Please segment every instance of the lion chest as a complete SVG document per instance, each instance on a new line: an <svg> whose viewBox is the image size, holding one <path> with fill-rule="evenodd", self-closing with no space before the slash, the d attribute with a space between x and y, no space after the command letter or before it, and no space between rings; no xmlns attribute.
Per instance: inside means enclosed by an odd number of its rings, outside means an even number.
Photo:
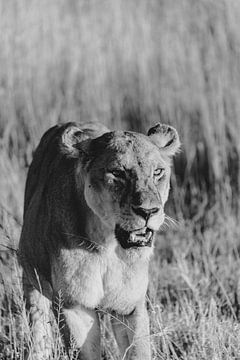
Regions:
<svg viewBox="0 0 240 360"><path fill-rule="evenodd" d="M131 312L139 300L145 295L148 282L148 264L121 258L116 253L90 254L78 249L78 251L64 251L59 258L52 261L52 280L55 292L61 291L66 302L70 304L74 304L78 303L89 308L100 308L108 311L113 310L120 313L126 314Z"/></svg>
<svg viewBox="0 0 240 360"><path fill-rule="evenodd" d="M113 310L119 313L126 314L130 313L134 308L139 300L144 297L147 289L148 281L148 268L147 264L123 260L117 257L113 257L109 262L105 273L103 279L103 283L104 295L99 307L108 310Z"/></svg>

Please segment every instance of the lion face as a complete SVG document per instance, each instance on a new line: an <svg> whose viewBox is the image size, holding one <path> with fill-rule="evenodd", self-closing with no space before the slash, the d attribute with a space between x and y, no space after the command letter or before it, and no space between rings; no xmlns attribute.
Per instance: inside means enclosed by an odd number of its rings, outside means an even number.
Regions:
<svg viewBox="0 0 240 360"><path fill-rule="evenodd" d="M169 190L171 157L180 146L176 130L166 125L158 125L149 130L149 136L131 132L110 132L88 142L87 147L87 157L84 168L84 193L87 204L106 226L114 232L117 240L123 248L151 246L154 233L158 230L165 220L164 206L168 197Z"/></svg>

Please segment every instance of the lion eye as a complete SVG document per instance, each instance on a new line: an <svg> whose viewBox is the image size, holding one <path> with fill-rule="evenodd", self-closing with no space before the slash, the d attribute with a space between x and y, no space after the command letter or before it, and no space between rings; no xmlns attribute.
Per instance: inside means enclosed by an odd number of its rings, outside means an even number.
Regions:
<svg viewBox="0 0 240 360"><path fill-rule="evenodd" d="M109 173L111 173L114 177L122 179L125 179L125 175L124 171L116 169L112 169L114 170L110 170Z"/></svg>
<svg viewBox="0 0 240 360"><path fill-rule="evenodd" d="M105 175L108 183L109 184L118 183L116 184L125 183L126 179L126 175L124 171L123 170L115 169L109 169Z"/></svg>
<svg viewBox="0 0 240 360"><path fill-rule="evenodd" d="M154 170L154 177L158 178L159 179L164 175L164 171L165 172L163 168L156 168L158 169Z"/></svg>

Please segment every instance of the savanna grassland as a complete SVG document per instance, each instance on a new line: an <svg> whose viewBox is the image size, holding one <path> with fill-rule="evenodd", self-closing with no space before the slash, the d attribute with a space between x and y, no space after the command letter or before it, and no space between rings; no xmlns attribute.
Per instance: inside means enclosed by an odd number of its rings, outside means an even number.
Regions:
<svg viewBox="0 0 240 360"><path fill-rule="evenodd" d="M168 220L158 237L154 259L151 263L148 307L151 320L151 332L152 348L155 359L214 360L240 359L240 202L239 198L240 184L240 2L236 0L67 0L0 0L0 283L0 359L23 359L25 348L31 345L31 333L28 327L21 286L21 270L16 263L16 253L22 220L24 186L27 170L34 150L43 132L54 123L69 121L99 121L115 129L130 129L144 132L151 125L159 121L174 125L180 134L183 149L173 163L172 190L166 211L175 221ZM108 321L102 319L104 359L118 359L116 346L110 335ZM63 358L63 351L56 331L53 359Z"/></svg>

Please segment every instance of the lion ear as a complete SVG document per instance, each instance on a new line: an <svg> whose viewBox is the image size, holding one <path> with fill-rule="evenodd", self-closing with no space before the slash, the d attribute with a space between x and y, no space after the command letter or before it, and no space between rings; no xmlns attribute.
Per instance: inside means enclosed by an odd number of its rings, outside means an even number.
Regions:
<svg viewBox="0 0 240 360"><path fill-rule="evenodd" d="M64 154L70 156L68 157L76 158L82 155L87 155L87 144L85 144L89 142L85 141L89 138L87 135L77 124L73 123L68 123L67 125L63 127L63 131L61 137L61 150Z"/></svg>
<svg viewBox="0 0 240 360"><path fill-rule="evenodd" d="M150 138L153 143L167 155L169 156L173 156L180 148L180 143L179 136L177 131L174 127L164 124L159 123L149 129L147 134Z"/></svg>

